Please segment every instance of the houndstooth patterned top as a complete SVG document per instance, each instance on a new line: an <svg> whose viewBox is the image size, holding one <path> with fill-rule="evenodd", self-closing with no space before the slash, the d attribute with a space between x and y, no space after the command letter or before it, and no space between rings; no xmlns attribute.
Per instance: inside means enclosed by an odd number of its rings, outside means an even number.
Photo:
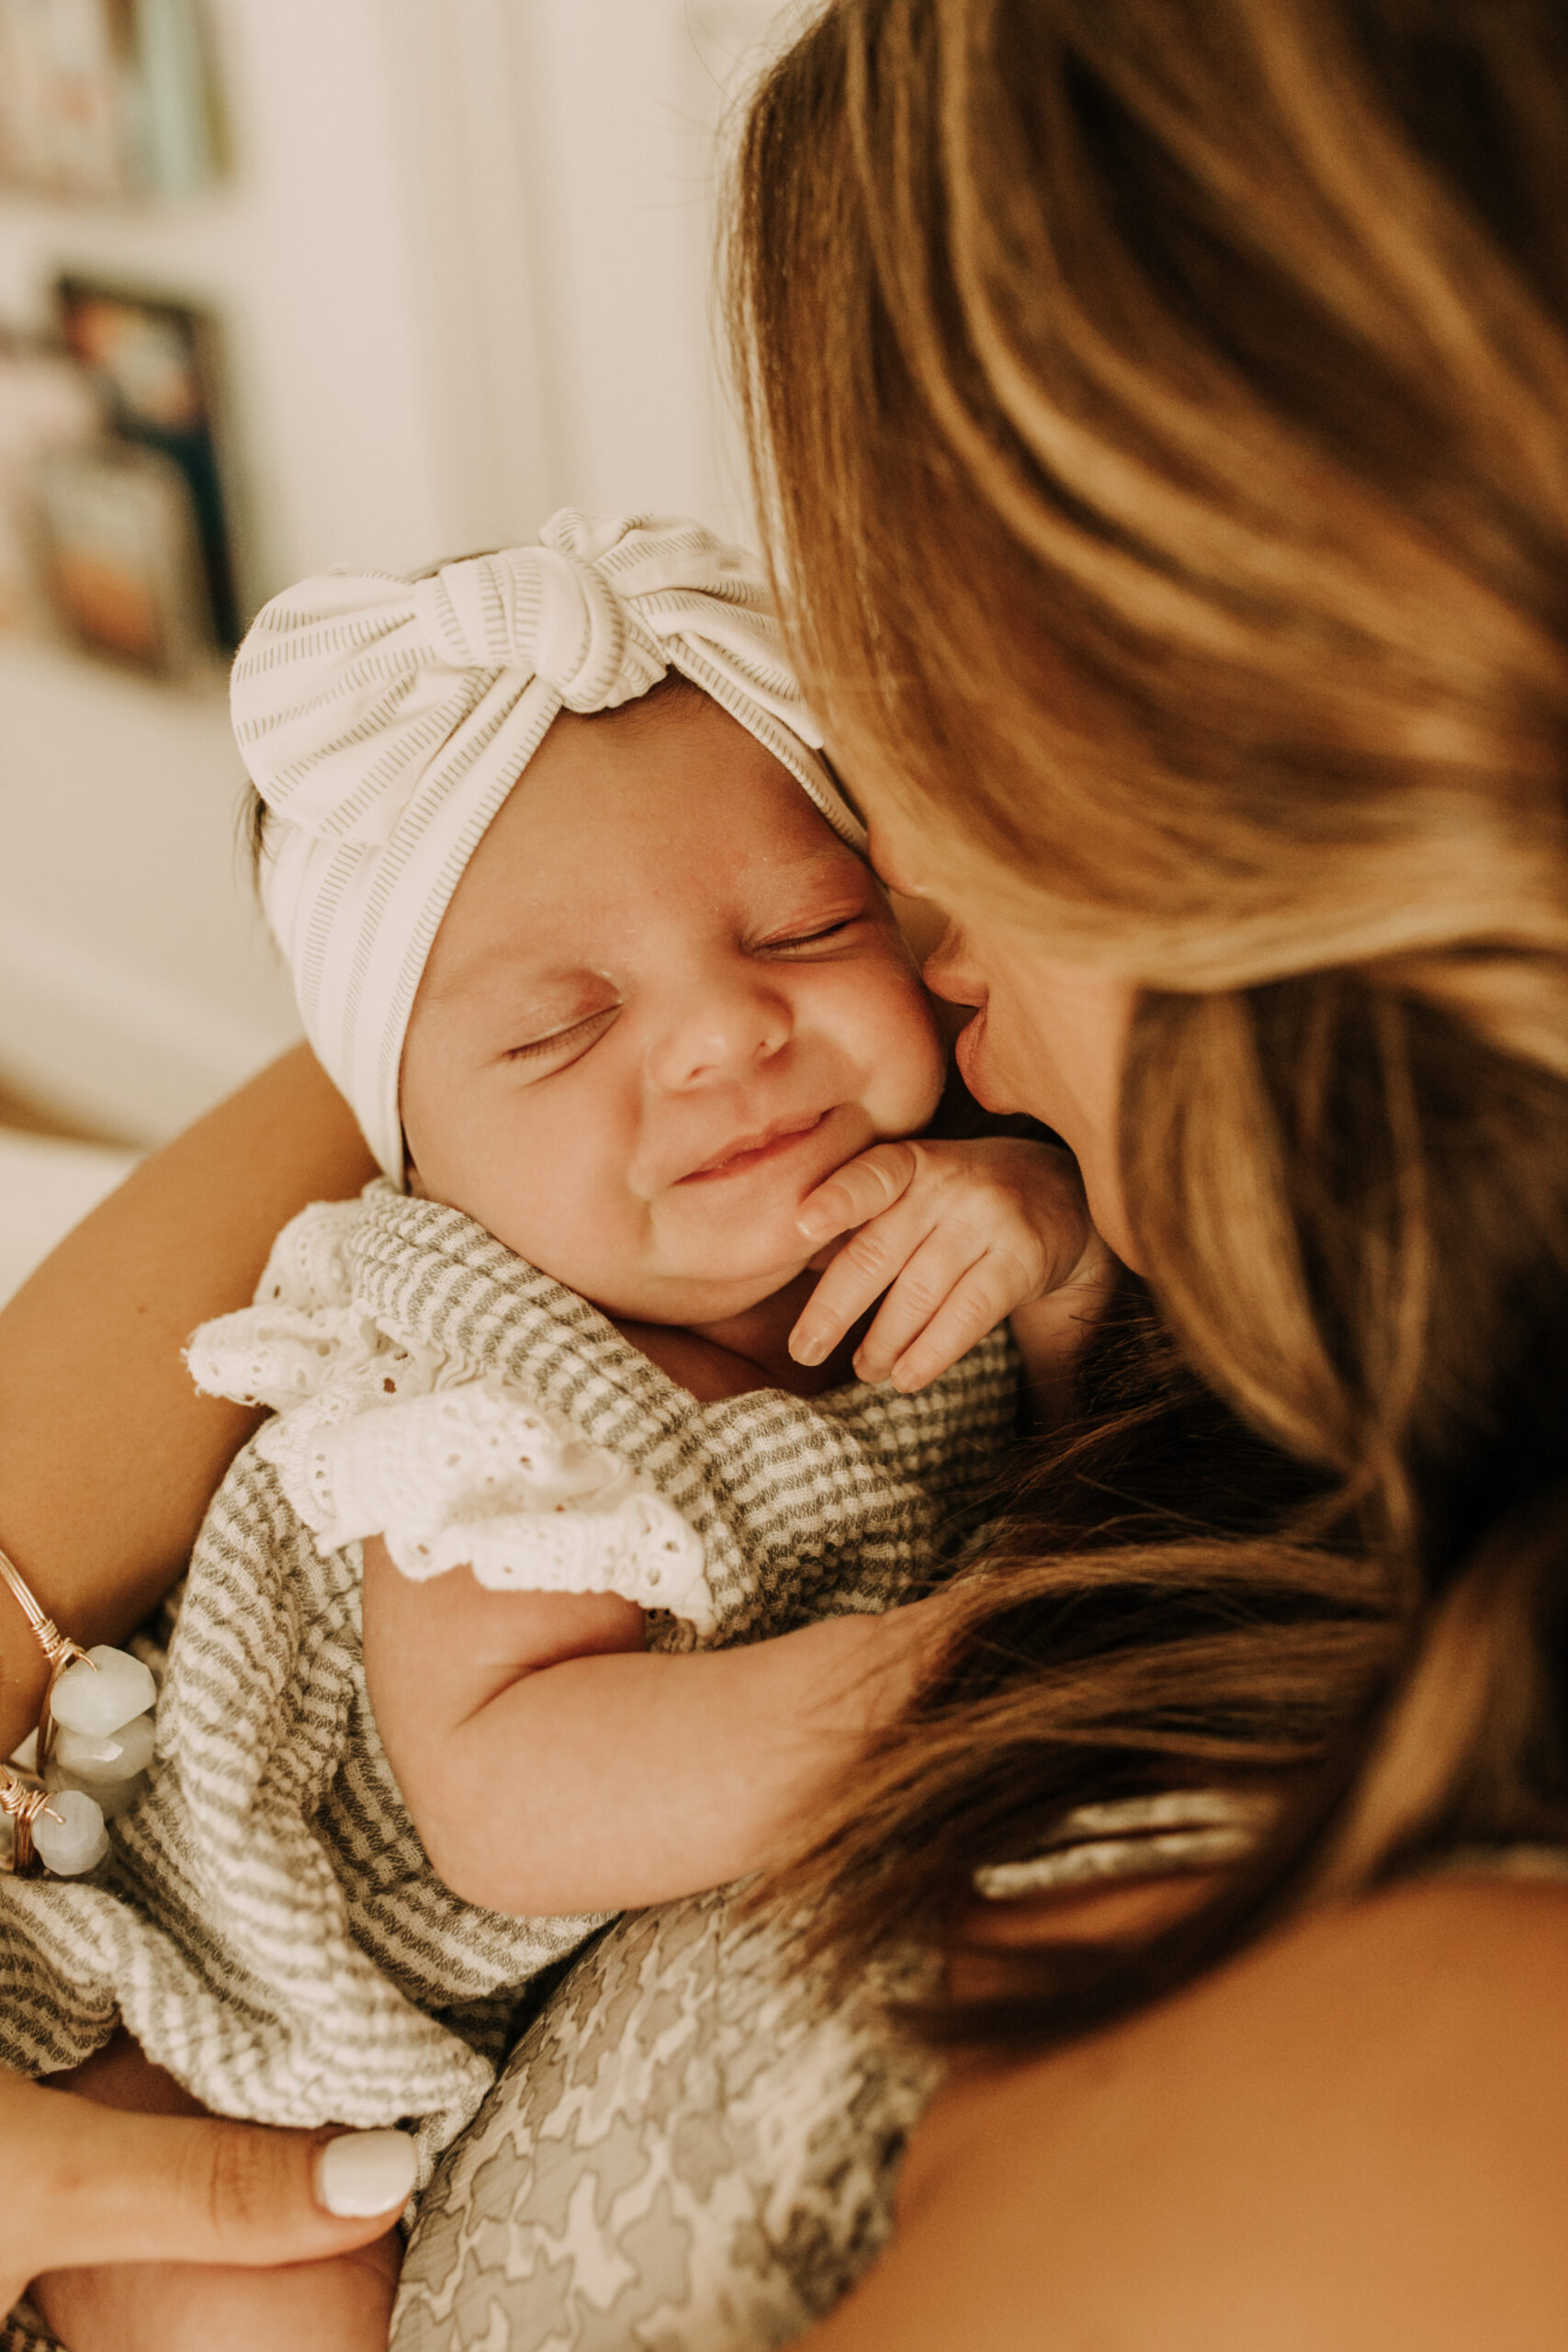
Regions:
<svg viewBox="0 0 1568 2352"><path fill-rule="evenodd" d="M286 1412L238 1457L213 1504L193 1555L166 1665L152 1786L113 1826L110 1855L92 1883L0 1879L0 2061L39 2075L78 2064L123 2019L148 2052L216 2111L280 2123L377 2125L418 2117L426 2166L477 2110L501 2062L521 1985L584 1941L595 1919L508 1917L462 1904L434 1878L411 1826L367 1702L360 1652L359 1544L343 1532L347 1476L333 1434L377 1413L479 1393L519 1408L572 1473L581 1516L611 1521L629 1498L656 1531L674 1513L701 1553L692 1615L655 1620L655 1639L682 1647L762 1638L825 1614L889 1608L942 1573L961 1544L987 1462L1012 1430L1017 1390L1011 1343L998 1332L919 1396L851 1385L806 1403L773 1391L701 1406L626 1342L594 1308L515 1258L460 1213L372 1185L360 1202L311 1210L285 1235L254 1310L198 1335L192 1363L243 1388L246 1348L310 1435L291 1452ZM449 1512L520 1523L491 1547L512 1581L529 1538L526 1508L491 1487L446 1498Z"/></svg>

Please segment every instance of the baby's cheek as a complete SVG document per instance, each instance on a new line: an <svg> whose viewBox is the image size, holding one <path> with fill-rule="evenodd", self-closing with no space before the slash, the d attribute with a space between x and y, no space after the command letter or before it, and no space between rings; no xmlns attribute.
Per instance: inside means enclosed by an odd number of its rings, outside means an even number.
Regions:
<svg viewBox="0 0 1568 2352"><path fill-rule="evenodd" d="M872 1098L868 1104L880 1129L889 1133L912 1133L923 1128L933 1115L946 1081L946 1054L931 1008L919 984L912 979L909 986L890 992L875 1043Z"/></svg>

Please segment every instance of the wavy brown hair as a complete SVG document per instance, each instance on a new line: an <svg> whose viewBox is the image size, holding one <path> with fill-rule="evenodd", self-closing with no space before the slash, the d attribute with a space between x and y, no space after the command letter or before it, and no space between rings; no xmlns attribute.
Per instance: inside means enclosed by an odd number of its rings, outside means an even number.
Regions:
<svg viewBox="0 0 1568 2352"><path fill-rule="evenodd" d="M851 1961L890 1934L938 1927L981 1861L1030 1850L1049 1815L1088 1797L1193 1780L1276 1778L1290 1800L1257 1865L1155 1945L1020 1960L1014 1991L966 2023L1039 2038L1119 2010L1314 1895L1359 1887L1455 1844L1568 1836L1568 21L1555 0L834 0L765 79L743 123L730 245L732 311L762 509L799 663L851 788L918 828L968 920L1006 920L1140 984L1122 1101L1122 1168L1154 1311L1129 1304L1086 1365L1082 1419L1013 1483L950 1663L785 1883L829 1899L829 1931Z"/></svg>

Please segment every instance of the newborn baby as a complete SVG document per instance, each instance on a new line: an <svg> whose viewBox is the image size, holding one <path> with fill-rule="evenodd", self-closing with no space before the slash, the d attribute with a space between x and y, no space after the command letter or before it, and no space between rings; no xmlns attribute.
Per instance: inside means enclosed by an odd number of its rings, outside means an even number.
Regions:
<svg viewBox="0 0 1568 2352"><path fill-rule="evenodd" d="M201 1385L275 1409L223 1484L197 1548L168 1665L152 1788L118 1822L97 1884L7 1884L0 2057L40 2073L80 2064L122 2018L144 2054L116 2059L120 2097L162 2097L149 2060L209 2108L287 2123L419 2124L425 2165L473 2113L502 2053L522 1984L570 1951L606 1913L717 1885L762 1865L920 1670L976 1486L1016 1420L1015 1358L1001 1317L1046 1351L1092 1240L1063 1156L1017 1141L919 1142L942 1095L945 1060L917 973L786 670L754 571L694 526L562 517L532 548L454 566L419 584L340 574L289 593L259 618L235 671L242 741L266 802L263 887L315 1047L353 1103L387 1174L359 1203L321 1204L285 1230L253 1308L197 1333L190 1360ZM47 2282L42 2300L75 2352L153 2326L160 2342L302 2343L302 2309L342 2347L384 2341L388 2265L315 2280L183 2280L176 2316L148 2271Z"/></svg>

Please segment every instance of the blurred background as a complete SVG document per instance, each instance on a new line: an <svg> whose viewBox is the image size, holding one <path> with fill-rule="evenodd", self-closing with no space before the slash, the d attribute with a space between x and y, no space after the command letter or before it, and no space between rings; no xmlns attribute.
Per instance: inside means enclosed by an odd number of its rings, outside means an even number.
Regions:
<svg viewBox="0 0 1568 2352"><path fill-rule="evenodd" d="M722 129L739 94L808 10L776 0L0 0L0 1297L125 1168L281 1051L299 1035L289 992L254 908L235 828L242 775L228 730L225 659L251 611L288 581L341 560L401 570L529 536L555 507L679 509L751 537L744 469L723 389L711 281Z"/></svg>

